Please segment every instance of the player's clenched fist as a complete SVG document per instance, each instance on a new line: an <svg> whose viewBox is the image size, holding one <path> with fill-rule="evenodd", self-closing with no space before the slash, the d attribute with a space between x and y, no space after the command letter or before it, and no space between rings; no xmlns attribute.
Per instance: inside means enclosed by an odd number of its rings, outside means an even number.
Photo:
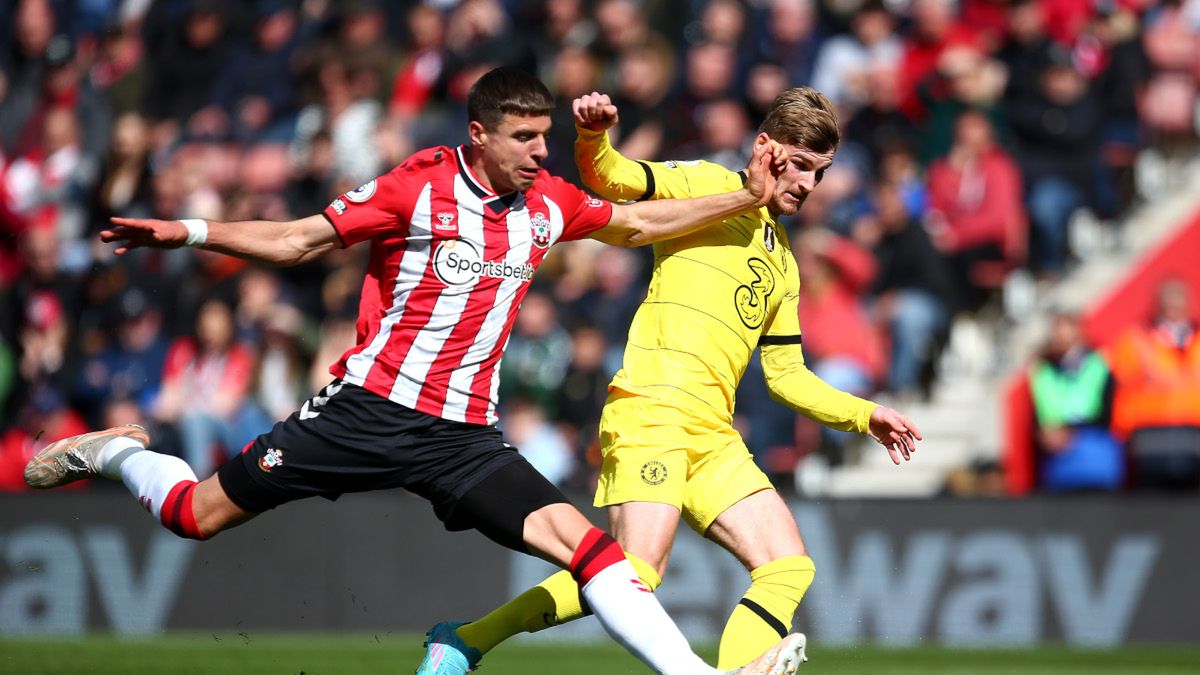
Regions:
<svg viewBox="0 0 1200 675"><path fill-rule="evenodd" d="M594 92L575 99L572 104L573 113L577 127L597 132L604 131L615 125L618 121L618 110L608 95Z"/></svg>

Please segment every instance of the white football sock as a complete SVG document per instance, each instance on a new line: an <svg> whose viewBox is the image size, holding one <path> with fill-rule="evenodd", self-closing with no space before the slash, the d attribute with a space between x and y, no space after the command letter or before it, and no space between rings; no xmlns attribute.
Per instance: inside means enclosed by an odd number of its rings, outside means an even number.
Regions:
<svg viewBox="0 0 1200 675"><path fill-rule="evenodd" d="M625 559L600 571L581 588L584 598L607 632L622 645L658 673L673 675L702 675L722 672L710 667L692 651L690 645L653 594L646 589L633 566Z"/></svg>
<svg viewBox="0 0 1200 675"><path fill-rule="evenodd" d="M146 450L146 446L136 439L125 436L119 436L110 440L100 449L95 458L96 470L103 476L112 480L121 480L120 466L125 459L134 453Z"/></svg>
<svg viewBox="0 0 1200 675"><path fill-rule="evenodd" d="M197 481L196 475L188 464L180 458L148 451L134 452L124 457L120 464L120 478L138 501L160 521L163 502L172 488L182 481Z"/></svg>

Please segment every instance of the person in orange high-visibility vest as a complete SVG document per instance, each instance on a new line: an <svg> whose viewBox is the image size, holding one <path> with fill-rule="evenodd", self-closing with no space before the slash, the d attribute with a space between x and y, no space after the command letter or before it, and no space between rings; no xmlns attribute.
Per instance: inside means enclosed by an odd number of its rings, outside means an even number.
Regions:
<svg viewBox="0 0 1200 675"><path fill-rule="evenodd" d="M1190 304L1191 289L1182 281L1171 280L1160 288L1158 312L1152 326L1128 329L1109 349L1109 361L1117 383L1113 411L1113 432L1128 442L1134 483L1137 487L1188 490L1200 490L1200 330L1191 319Z"/></svg>

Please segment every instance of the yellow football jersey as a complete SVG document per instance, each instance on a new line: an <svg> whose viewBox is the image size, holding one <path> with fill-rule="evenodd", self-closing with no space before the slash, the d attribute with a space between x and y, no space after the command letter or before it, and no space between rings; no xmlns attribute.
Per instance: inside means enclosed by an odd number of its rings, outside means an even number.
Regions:
<svg viewBox="0 0 1200 675"><path fill-rule="evenodd" d="M611 386L636 395L662 401L702 416L732 422L736 388L756 348L762 346L763 363L772 395L802 413L835 428L865 432L874 404L828 386L804 367L798 317L799 277L785 229L776 224L765 208L723 221L680 238L654 244L654 270L647 297L634 317L622 366ZM584 182L603 197L614 200L697 197L739 189L745 175L705 161L634 162L618 154L603 134L577 140L576 153Z"/></svg>

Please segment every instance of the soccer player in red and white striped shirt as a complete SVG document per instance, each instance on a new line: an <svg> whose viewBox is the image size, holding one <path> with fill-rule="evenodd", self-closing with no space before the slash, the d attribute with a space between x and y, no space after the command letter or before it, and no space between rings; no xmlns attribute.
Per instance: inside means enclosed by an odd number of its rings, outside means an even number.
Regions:
<svg viewBox="0 0 1200 675"><path fill-rule="evenodd" d="M372 255L361 295L357 343L331 369L335 380L269 433L259 436L214 476L200 482L181 459L148 451L149 437L140 426L127 425L59 441L40 452L26 467L26 482L43 489L98 475L121 481L164 526L181 536L203 540L286 502L312 496L335 498L342 493L403 487L428 499L449 530L476 529L504 546L551 561L573 572L588 603L610 634L659 673L718 673L697 657L611 537L595 527L503 440L495 425L499 363L518 309L544 253L556 242L589 237L615 245L636 246L675 237L763 205L770 196L783 155L777 144L758 147L744 189L701 198L617 205L591 197L542 169L553 100L541 81L519 71L502 67L485 74L470 91L468 144L419 151L390 172L334 200L322 214L290 222L206 222L115 218L101 240L118 243L118 256L138 247L171 248L194 246L269 264L288 265L309 261L336 248L369 241ZM802 636L790 636L739 673L793 673L802 647ZM463 672L474 663L443 663L443 650L433 649L421 672ZM456 640L452 629L430 640ZM444 651L447 658L465 658L458 649Z"/></svg>

